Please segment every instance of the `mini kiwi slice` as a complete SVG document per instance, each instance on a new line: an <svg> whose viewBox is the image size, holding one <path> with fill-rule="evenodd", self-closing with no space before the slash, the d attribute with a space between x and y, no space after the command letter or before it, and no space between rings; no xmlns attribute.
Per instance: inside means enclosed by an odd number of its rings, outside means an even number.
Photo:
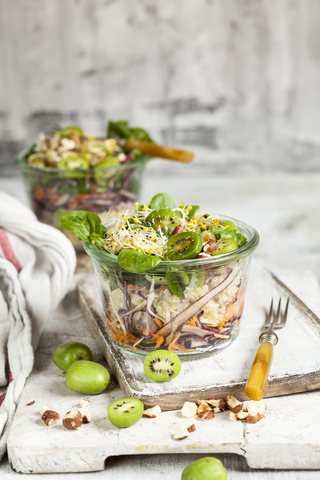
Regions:
<svg viewBox="0 0 320 480"><path fill-rule="evenodd" d="M200 252L202 248L202 242L200 236L195 232L190 231L188 232L182 232L178 234L171 237L167 243L165 252L164 253L165 258L169 258L171 260L184 260L196 258Z"/></svg>
<svg viewBox="0 0 320 480"><path fill-rule="evenodd" d="M181 363L179 358L175 353L164 350L156 350L151 352L145 357L144 364L144 371L146 376L150 379L156 381L162 382L170 380L176 377L180 373L181 367Z"/></svg>
<svg viewBox="0 0 320 480"><path fill-rule="evenodd" d="M238 249L238 245L235 239L233 238L226 238L228 239L220 240L218 243L218 248L215 252L211 253L212 256L221 255L235 250Z"/></svg>
<svg viewBox="0 0 320 480"><path fill-rule="evenodd" d="M152 212L147 216L145 220L145 224L147 227L151 227L158 231L160 231L167 235L171 235L174 231L176 227L181 223L178 216L173 210L167 209L160 209Z"/></svg>
<svg viewBox="0 0 320 480"><path fill-rule="evenodd" d="M132 398L124 398L115 401L108 406L107 410L109 419L112 424L117 427L122 428L130 427L140 420L142 416L144 408L144 404L140 400Z"/></svg>

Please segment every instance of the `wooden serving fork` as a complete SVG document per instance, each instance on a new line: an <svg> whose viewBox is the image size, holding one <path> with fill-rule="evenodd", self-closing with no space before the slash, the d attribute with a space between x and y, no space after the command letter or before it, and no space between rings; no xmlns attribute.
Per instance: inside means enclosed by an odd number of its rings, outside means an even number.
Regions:
<svg viewBox="0 0 320 480"><path fill-rule="evenodd" d="M259 337L260 346L257 351L251 370L245 389L246 395L251 399L257 401L262 400L266 387L273 358L273 348L278 342L278 336L274 333L274 329L279 329L284 327L287 319L289 303L289 297L287 300L285 310L282 314L281 311L281 298L280 298L277 311L274 313L273 306L273 300L272 298L270 309L266 317L264 325L265 330Z"/></svg>

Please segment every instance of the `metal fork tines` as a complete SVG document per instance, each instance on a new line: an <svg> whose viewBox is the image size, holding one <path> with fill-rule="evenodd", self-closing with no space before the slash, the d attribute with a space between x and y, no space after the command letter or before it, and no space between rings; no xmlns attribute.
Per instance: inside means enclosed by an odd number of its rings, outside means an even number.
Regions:
<svg viewBox="0 0 320 480"><path fill-rule="evenodd" d="M279 300L278 307L276 311L274 311L273 306L273 299L272 299L269 312L268 313L264 325L265 331L260 335L259 339L260 343L267 341L271 343L275 346L278 342L278 336L274 332L275 329L279 329L285 326L288 314L289 302L289 297L287 300L284 312L281 312L281 297Z"/></svg>

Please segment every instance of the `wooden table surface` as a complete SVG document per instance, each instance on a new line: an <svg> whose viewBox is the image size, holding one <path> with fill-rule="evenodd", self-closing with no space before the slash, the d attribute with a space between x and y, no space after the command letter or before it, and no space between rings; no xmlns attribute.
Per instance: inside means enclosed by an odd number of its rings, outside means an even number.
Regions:
<svg viewBox="0 0 320 480"><path fill-rule="evenodd" d="M295 175L266 175L237 178L218 176L203 178L154 178L150 167L146 177L142 200L147 201L155 192L164 191L175 196L178 201L201 205L203 210L224 213L254 225L261 235L261 243L255 256L267 262L270 268L309 269L319 276L320 256L319 241L320 235L319 206L320 192L320 175L303 174ZM138 455L133 457L126 456L109 458L106 463L106 471L94 473L82 473L81 478L89 479L110 478L114 480L149 479L151 474L154 480L179 480L185 466L204 455ZM235 455L214 455L222 460L229 473L229 480L253 479L258 480L285 480L290 479L311 480L320 479L320 464L319 471L293 471L253 470L248 468L244 459ZM20 181L16 179L0 179L0 189L14 194L20 198L26 198ZM16 480L26 477L12 471L6 459L0 465L0 480ZM92 336L81 314L76 318L72 319L83 332L86 328L86 336ZM56 474L45 476L49 480L63 477ZM72 480L80 474L69 474L68 479ZM66 302L72 302L76 300L70 296ZM31 477L40 480L40 474Z"/></svg>

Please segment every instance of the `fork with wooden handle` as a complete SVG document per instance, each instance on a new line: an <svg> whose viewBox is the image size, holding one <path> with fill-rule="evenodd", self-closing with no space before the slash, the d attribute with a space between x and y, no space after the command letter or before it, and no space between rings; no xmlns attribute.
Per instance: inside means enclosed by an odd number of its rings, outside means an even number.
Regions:
<svg viewBox="0 0 320 480"><path fill-rule="evenodd" d="M129 139L121 139L120 141L122 146L129 150L135 149L139 149L143 154L153 157L158 157L162 158L176 161L184 163L190 163L194 157L194 153L189 151L182 150L176 149L170 147L158 145L153 143L144 142L131 138Z"/></svg>
<svg viewBox="0 0 320 480"><path fill-rule="evenodd" d="M273 300L272 298L270 309L266 317L264 325L265 330L259 337L260 346L257 351L251 370L245 389L246 395L252 400L258 401L263 399L273 358L273 348L278 342L278 336L274 333L274 329L279 329L284 327L287 319L289 303L289 297L287 300L285 311L281 315L281 298L280 298L277 311L273 312Z"/></svg>

